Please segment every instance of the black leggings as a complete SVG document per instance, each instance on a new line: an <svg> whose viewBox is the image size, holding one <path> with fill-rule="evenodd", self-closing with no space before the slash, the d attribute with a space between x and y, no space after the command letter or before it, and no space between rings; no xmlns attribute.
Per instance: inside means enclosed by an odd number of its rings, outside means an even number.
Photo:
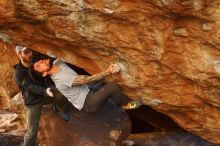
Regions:
<svg viewBox="0 0 220 146"><path fill-rule="evenodd" d="M118 106L121 106L129 102L130 100L127 95L126 95L122 92L121 91L116 83L112 82L111 83L107 83L104 85L99 89L95 91L90 91L86 98L83 108L84 111L89 112L94 112L98 110L109 98L113 100Z"/></svg>

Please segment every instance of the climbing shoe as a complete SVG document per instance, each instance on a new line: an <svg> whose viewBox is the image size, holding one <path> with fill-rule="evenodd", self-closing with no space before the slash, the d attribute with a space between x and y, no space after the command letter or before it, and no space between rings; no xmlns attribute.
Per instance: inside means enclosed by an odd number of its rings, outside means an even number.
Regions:
<svg viewBox="0 0 220 146"><path fill-rule="evenodd" d="M131 110L139 108L142 104L142 102L138 100L133 100L131 101L130 101L125 105L122 106L123 109L127 110Z"/></svg>
<svg viewBox="0 0 220 146"><path fill-rule="evenodd" d="M57 112L61 119L63 119L65 121L69 121L70 119L70 118L69 114L65 112L61 112L57 109L56 105L53 105L54 110Z"/></svg>

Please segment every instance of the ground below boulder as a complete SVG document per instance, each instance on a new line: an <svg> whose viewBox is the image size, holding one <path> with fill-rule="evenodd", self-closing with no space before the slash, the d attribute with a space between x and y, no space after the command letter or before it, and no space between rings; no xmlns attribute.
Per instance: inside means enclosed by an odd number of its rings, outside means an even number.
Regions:
<svg viewBox="0 0 220 146"><path fill-rule="evenodd" d="M13 131L2 133L0 133L0 146L20 146L21 142L23 141L23 137L25 132L24 130L13 130Z"/></svg>
<svg viewBox="0 0 220 146"><path fill-rule="evenodd" d="M135 146L218 146L210 143L193 134L181 131L178 132L166 132L150 133L132 134L130 135L128 139L131 140L130 143L133 142L135 143ZM130 145L125 145L128 146Z"/></svg>

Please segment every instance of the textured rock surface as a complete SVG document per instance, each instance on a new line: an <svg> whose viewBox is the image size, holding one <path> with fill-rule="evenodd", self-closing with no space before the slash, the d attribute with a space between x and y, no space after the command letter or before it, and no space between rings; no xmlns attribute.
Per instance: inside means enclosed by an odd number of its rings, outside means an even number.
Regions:
<svg viewBox="0 0 220 146"><path fill-rule="evenodd" d="M63 0L19 0L15 1L9 0L0 0L0 39L6 43L26 45L45 53L49 50L51 52L71 63L81 66L92 74L102 70L111 62L117 62L121 67L121 72L113 76L121 85L126 93L132 97L142 99L144 103L169 116L173 119L182 127L188 131L200 136L211 142L220 144L220 102L219 98L220 92L219 76L220 70L220 43L220 12L219 10L220 4L219 0L137 0L112 0L108 1L86 0ZM10 72L11 64L16 60L7 58L16 58L11 50L1 45L1 79L1 97L9 97L17 89L12 85ZM1 98L1 105L7 106L3 99L9 98Z"/></svg>
<svg viewBox="0 0 220 146"><path fill-rule="evenodd" d="M165 133L147 133L137 134L133 134L128 137L128 139L133 141L136 145L145 146L180 146L217 146L206 141L196 136L189 133L183 132L172 132L168 133L164 132Z"/></svg>
<svg viewBox="0 0 220 146"><path fill-rule="evenodd" d="M10 47L12 46L8 45L4 44L5 43L0 42L0 109L8 109L10 105L9 104L9 99L14 96L17 91L18 91L17 86L15 86L15 83L13 77L13 66L17 61L17 56L16 58L15 53Z"/></svg>
<svg viewBox="0 0 220 146"><path fill-rule="evenodd" d="M72 145L81 146L116 146L120 145L121 141L127 138L130 132L131 125L130 120L127 114L114 104L110 102L104 106L97 112L91 114L91 113L80 112L72 109L70 109L71 117L70 121L66 122L62 120L52 111L50 107L44 109L43 114L41 121L40 127L40 131L38 136L39 144L43 144L57 146L74 146Z"/></svg>
<svg viewBox="0 0 220 146"><path fill-rule="evenodd" d="M1 146L20 146L21 142L22 144L23 139L23 135L13 135L13 133L8 133L6 134L0 134L0 142Z"/></svg>
<svg viewBox="0 0 220 146"><path fill-rule="evenodd" d="M68 110L70 114L70 121L67 122L62 120L59 116L53 109L51 105L45 105L42 111L41 119L40 124L38 136L38 144L44 145L63 146L71 146L73 145L82 146L86 145L91 146L115 146L120 144L123 140L127 138L131 130L131 123L130 119L125 111L116 106L113 102L109 101L95 113L86 113L82 111L78 111L71 106L70 105ZM17 143L21 142L21 137L23 137L25 129L24 116L25 116L23 103L22 97L19 93L12 100L10 104L10 110L15 112L18 114L6 112L0 112L0 146L3 141L6 146L18 145ZM24 129L22 134L20 131L15 131L18 129ZM10 142L10 138L14 138L14 140ZM15 132L9 132L14 131Z"/></svg>

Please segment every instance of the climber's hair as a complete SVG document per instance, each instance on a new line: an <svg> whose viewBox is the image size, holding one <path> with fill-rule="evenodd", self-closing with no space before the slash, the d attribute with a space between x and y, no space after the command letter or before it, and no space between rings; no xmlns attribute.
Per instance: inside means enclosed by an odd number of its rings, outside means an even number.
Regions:
<svg viewBox="0 0 220 146"><path fill-rule="evenodd" d="M34 63L32 63L28 69L28 74L32 81L36 82L37 81L43 81L45 79L42 75L42 73L35 70L34 67Z"/></svg>

